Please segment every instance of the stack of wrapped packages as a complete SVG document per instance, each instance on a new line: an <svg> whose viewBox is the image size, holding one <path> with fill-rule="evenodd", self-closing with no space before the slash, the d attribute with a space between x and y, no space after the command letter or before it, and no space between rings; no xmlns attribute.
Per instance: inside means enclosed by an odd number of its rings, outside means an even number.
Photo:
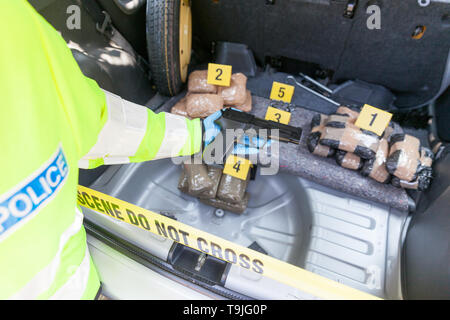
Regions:
<svg viewBox="0 0 450 320"><path fill-rule="evenodd" d="M359 109L340 105L335 114L329 115L318 114L313 117L311 124L311 131L307 139L307 146L310 152L316 155L324 157L335 157L337 163L344 168L358 171L363 175L371 178L381 183L390 183L397 187L422 191L428 188L431 181L433 156L431 150L421 146L419 139L411 135L395 132L393 122L388 126L381 137L372 132L361 129L354 124L359 115Z"/></svg>
<svg viewBox="0 0 450 320"><path fill-rule="evenodd" d="M247 77L241 73L236 73L231 76L231 82L229 87L218 86L207 83L207 70L193 71L189 76L188 81L188 93L179 102L172 107L171 113L181 115L191 119L196 118L204 118L224 108L233 107L242 111L247 112L251 111L252 107L252 99L251 92L246 88L247 82Z"/></svg>
<svg viewBox="0 0 450 320"><path fill-rule="evenodd" d="M242 214L247 207L249 199L249 195L246 191L249 180L249 174L245 181L223 173L223 169L205 165L206 164L183 164L183 169L179 180L178 189L185 193L198 198L202 202L208 205L235 213Z"/></svg>
<svg viewBox="0 0 450 320"><path fill-rule="evenodd" d="M188 81L188 92L181 100L172 107L171 113L181 115L190 119L199 118L204 118L224 108L232 107L245 112L251 111L252 107L252 99L251 92L246 88L247 82L247 77L241 73L236 73L231 76L231 82L229 87L225 87L213 85L207 83L207 70L193 71L189 76ZM249 195L246 191L250 177L249 174L244 181L223 173L223 169L205 165L206 164L194 164L185 162L182 167L182 172L180 176L178 187L182 192L198 198L202 202L208 205L235 213L242 214L247 207L249 199Z"/></svg>

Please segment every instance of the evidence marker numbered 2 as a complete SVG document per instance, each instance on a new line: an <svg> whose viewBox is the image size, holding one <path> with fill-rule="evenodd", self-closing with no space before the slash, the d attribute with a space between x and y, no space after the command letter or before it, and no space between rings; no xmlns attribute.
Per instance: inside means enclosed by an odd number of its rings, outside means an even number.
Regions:
<svg viewBox="0 0 450 320"><path fill-rule="evenodd" d="M208 68L207 83L209 84L221 86L229 87L231 83L232 70L232 66L228 65L210 63L208 64Z"/></svg>

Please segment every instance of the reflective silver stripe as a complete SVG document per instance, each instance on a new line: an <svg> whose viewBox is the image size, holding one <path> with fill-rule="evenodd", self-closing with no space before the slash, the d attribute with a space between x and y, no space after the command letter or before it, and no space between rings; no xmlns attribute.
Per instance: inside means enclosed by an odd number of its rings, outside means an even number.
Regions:
<svg viewBox="0 0 450 320"><path fill-rule="evenodd" d="M20 291L11 296L9 299L14 300L36 299L41 294L48 290L53 283L61 261L61 255L63 250L69 239L80 231L82 225L83 217L82 213L77 208L74 222L60 235L59 248L51 262L34 276Z"/></svg>
<svg viewBox="0 0 450 320"><path fill-rule="evenodd" d="M89 160L86 160L82 159L78 161L78 168L85 169L89 169Z"/></svg>
<svg viewBox="0 0 450 320"><path fill-rule="evenodd" d="M108 157L104 158L104 164L106 165L121 164L125 164L130 162L129 157ZM89 169L90 165L89 160L86 160L82 159L78 161L78 168L83 169Z"/></svg>
<svg viewBox="0 0 450 320"><path fill-rule="evenodd" d="M186 122L186 118L181 116L168 113L165 113L165 130L164 137L159 150L154 159L154 160L163 158L176 157L185 144L189 138L189 134Z"/></svg>
<svg viewBox="0 0 450 320"><path fill-rule="evenodd" d="M49 300L77 300L81 299L86 289L89 277L90 271L90 255L87 246L86 247L85 255L83 260L75 273L70 278Z"/></svg>
<svg viewBox="0 0 450 320"><path fill-rule="evenodd" d="M106 164L129 162L128 158L135 155L144 137L147 130L148 114L147 109L144 107L125 100L114 94L105 91L108 114L108 119L98 136L97 142L91 149L81 160L90 160L104 158Z"/></svg>
<svg viewBox="0 0 450 320"><path fill-rule="evenodd" d="M129 163L130 161L128 157L106 157L108 158L104 158L104 164L107 165L122 164Z"/></svg>

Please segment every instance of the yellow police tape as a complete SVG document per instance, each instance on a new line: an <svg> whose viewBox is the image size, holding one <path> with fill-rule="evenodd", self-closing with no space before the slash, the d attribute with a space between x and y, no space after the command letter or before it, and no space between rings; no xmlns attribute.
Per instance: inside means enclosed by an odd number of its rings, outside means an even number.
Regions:
<svg viewBox="0 0 450 320"><path fill-rule="evenodd" d="M296 288L319 299L379 299L379 298L323 277L303 269L234 243L153 212L89 188L78 186L78 201L79 205L137 227L172 240L241 267Z"/></svg>

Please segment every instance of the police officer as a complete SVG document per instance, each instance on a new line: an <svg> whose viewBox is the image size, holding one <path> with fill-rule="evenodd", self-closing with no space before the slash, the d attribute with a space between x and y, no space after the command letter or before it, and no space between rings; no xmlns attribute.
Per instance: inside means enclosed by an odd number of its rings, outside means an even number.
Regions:
<svg viewBox="0 0 450 320"><path fill-rule="evenodd" d="M198 119L192 120L166 113L156 114L146 108L124 100L117 96L103 90L92 80L83 75L62 37L24 0L0 1L1 20L0 57L0 172L0 299L93 299L99 291L100 281L88 251L85 231L82 224L83 217L77 206L76 200L78 177L78 168L92 168L105 164L120 164L193 154L201 151L202 139L202 122ZM209 136L208 141L214 139L214 134Z"/></svg>

